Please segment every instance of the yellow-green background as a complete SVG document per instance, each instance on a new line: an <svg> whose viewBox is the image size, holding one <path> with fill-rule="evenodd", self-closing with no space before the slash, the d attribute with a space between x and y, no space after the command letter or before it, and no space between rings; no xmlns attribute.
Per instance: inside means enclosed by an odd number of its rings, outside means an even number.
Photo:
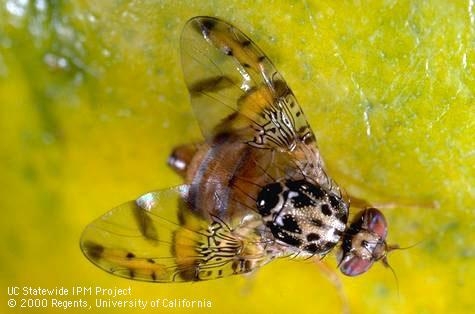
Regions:
<svg viewBox="0 0 475 314"><path fill-rule="evenodd" d="M196 15L212 15L230 21L251 36L275 63L296 94L316 134L330 173L345 190L373 202L397 203L400 208L384 210L390 225L389 242L416 247L391 253L390 262L398 276L399 288L391 272L379 264L361 278L340 278L353 313L466 313L475 309L475 231L475 114L474 103L475 81L475 6L473 1L307 1L261 1L238 4L230 1L51 1L6 0L0 1L0 300L0 312L6 312L7 286L71 287L75 285L132 288L134 298L167 298L210 299L214 308L198 312L315 312L330 313L343 311L336 288L311 261L274 261L253 275L192 284L148 284L117 278L97 269L84 258L77 244L82 230L92 220L114 206L152 190L180 184L180 180L165 164L172 147L200 136L191 111L179 61L179 36L186 19ZM159 309L154 312L180 313L181 309ZM333 255L325 259L332 270L335 266ZM99 312L116 313L117 309Z"/></svg>

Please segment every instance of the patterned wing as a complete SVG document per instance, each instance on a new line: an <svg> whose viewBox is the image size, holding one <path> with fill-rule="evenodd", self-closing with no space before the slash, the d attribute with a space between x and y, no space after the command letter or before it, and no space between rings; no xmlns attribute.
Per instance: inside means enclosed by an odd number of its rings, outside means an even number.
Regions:
<svg viewBox="0 0 475 314"><path fill-rule="evenodd" d="M269 59L256 44L237 28L221 20L210 17L195 17L186 24L181 38L182 62L185 80L190 94L193 108L205 138L211 141L217 134L228 133L239 134L244 142L258 148L271 149L276 148L281 151L292 151L297 145L299 141L308 144L313 143L315 139L302 111L289 87Z"/></svg>
<svg viewBox="0 0 475 314"><path fill-rule="evenodd" d="M135 200L117 207L90 224L84 231L81 238L81 249L89 260L104 270L118 276L138 280L158 282L191 281L205 280L249 272L268 261L264 254L262 242L254 227L239 226L239 234L218 218L207 221L188 210L182 200L188 191L188 186L183 185L176 188L148 193ZM178 216L176 209L179 204L182 205Z"/></svg>

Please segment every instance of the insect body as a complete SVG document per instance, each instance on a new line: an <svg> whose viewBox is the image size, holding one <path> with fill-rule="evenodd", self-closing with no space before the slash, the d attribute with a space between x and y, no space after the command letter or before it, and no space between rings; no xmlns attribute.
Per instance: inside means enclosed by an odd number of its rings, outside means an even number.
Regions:
<svg viewBox="0 0 475 314"><path fill-rule="evenodd" d="M355 274L345 269L355 261L367 260L356 251L350 237L374 235L367 231L375 231L381 242L367 249L378 253L369 257L371 263L384 254L386 233L379 232L374 224L352 224L347 235L349 203L343 198L337 185L326 175L313 133L291 90L265 54L243 33L231 25L218 19L209 17L195 17L186 24L181 39L183 69L193 108L204 137L204 142L178 146L169 157L169 165L184 178L184 184L175 188L148 193L134 201L119 206L89 225L82 235L81 246L84 253L94 264L115 275L140 280L160 282L204 280L251 272L274 259L283 256L322 257L343 240L340 268L348 275Z"/></svg>

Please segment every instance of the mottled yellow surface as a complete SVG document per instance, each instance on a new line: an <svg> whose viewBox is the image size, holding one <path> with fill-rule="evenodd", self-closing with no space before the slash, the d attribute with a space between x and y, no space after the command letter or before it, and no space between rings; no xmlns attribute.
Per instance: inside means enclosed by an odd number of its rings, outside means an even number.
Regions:
<svg viewBox="0 0 475 314"><path fill-rule="evenodd" d="M163 308L152 310L121 310L128 313L234 312L239 313L339 313L343 308L338 292L347 294L347 305L353 313L467 313L475 309L475 218L475 107L475 6L472 0L460 1L453 5L448 1L320 1L262 1L238 4L230 1L36 1L0 0L0 207L1 211L0 312L7 313L7 286L59 287L88 286L131 288L133 299L168 299L211 300L212 309ZM389 241L405 246L419 245L392 253L389 260L397 275L400 290L390 270L378 265L360 278L346 278L334 272L341 281L341 291L312 262L287 260L273 262L250 277L232 277L216 281L188 284L150 284L120 279L98 269L83 257L78 244L82 228L108 209L151 190L177 185L181 181L165 164L172 147L200 136L191 111L179 61L179 35L186 20L195 15L213 15L231 22L250 35L272 59L295 92L315 132L330 173L346 191L370 201L399 204L395 209L384 209L390 225ZM54 310L50 307L34 313L79 313L83 310ZM336 269L332 254L325 259L330 269ZM115 309L95 309L99 313L118 313ZM93 305L95 296L82 297Z"/></svg>

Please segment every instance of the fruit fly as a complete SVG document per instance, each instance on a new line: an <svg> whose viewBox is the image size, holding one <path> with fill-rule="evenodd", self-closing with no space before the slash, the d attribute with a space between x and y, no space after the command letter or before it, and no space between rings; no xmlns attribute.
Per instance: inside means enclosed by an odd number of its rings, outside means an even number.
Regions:
<svg viewBox="0 0 475 314"><path fill-rule="evenodd" d="M386 254L389 248L386 244L387 225L382 213L376 209L365 209L348 227L349 201L344 198L337 184L326 174L314 135L297 100L285 81L269 59L252 40L235 27L219 19L211 17L194 17L186 24L181 37L182 66L193 109L204 138L203 142L179 146L171 154L168 163L184 180L184 184L173 188L151 192L115 208L86 227L81 239L81 248L88 259L104 270L118 276L139 280L158 282L199 281L252 272L278 257L323 257L340 243L339 268L345 274L351 276L366 272L376 260L386 261Z"/></svg>

